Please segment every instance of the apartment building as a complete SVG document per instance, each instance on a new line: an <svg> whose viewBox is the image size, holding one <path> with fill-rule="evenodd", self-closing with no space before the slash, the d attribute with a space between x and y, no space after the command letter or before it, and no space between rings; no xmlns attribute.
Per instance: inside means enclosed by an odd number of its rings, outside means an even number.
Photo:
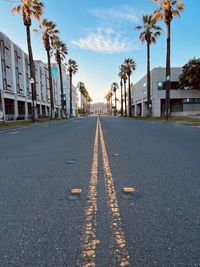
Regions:
<svg viewBox="0 0 200 267"><path fill-rule="evenodd" d="M170 104L171 116L179 116L200 115L200 92L199 90L181 89L179 85L179 76L182 72L182 68L178 67L173 67L175 68L171 68L171 77ZM152 116L163 116L165 112L165 106L166 82L165 84L166 69L161 67L155 68L151 71L151 94ZM132 112L133 116L147 116L147 76L145 76L134 85L133 85L131 90L132 102Z"/></svg>

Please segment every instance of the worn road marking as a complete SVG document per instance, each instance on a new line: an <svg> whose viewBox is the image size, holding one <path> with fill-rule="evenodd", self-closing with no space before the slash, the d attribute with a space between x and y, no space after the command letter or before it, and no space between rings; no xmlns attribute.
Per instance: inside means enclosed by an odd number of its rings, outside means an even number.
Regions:
<svg viewBox="0 0 200 267"><path fill-rule="evenodd" d="M77 262L77 266L88 267L95 267L96 265L95 261L96 255L96 248L99 243L99 240L97 240L96 235L96 228L95 230L96 223L97 201L97 195L98 173L98 133L99 129L98 120L96 126L96 131L94 145L93 158L91 170L91 174L89 186L88 191L88 200L86 205L85 214L85 219L86 223L84 229L81 242L81 247L82 249L80 257L78 261Z"/></svg>
<svg viewBox="0 0 200 267"><path fill-rule="evenodd" d="M106 149L104 138L101 126L100 120L98 119L100 134L100 140L102 152L103 165L105 180L105 185L107 196L107 201L111 216L112 229L113 231L115 243L115 255L118 266L126 266L130 265L130 258L126 245L125 237L124 232L122 228L121 218L120 211L118 203L112 175L109 162L108 155Z"/></svg>
<svg viewBox="0 0 200 267"><path fill-rule="evenodd" d="M12 135L19 134L21 132L17 131L12 131L14 132L7 132Z"/></svg>

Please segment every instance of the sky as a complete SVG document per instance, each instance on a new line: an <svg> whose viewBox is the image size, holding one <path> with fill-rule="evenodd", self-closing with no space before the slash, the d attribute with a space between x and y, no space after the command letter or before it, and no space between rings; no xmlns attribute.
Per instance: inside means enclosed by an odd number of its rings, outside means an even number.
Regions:
<svg viewBox="0 0 200 267"><path fill-rule="evenodd" d="M119 82L119 68L125 58L131 58L135 60L137 65L136 71L132 74L132 82L135 83L146 74L146 46L139 41L139 32L135 30L136 26L141 24L142 14L150 14L156 9L157 5L150 0L47 0L43 0L45 5L43 17L55 22L60 33L60 37L66 44L68 48L68 54L66 61L70 58L76 60L79 67L79 71L74 77L73 82L75 87L79 81L84 82L87 89L94 102L106 102L104 98L112 83ZM171 65L175 67L183 66L188 60L194 57L200 57L200 37L199 14L200 0L183 0L185 4L185 11L181 13L181 17L174 19L172 23L171 50ZM27 52L26 37L25 30L22 19L19 15L13 15L10 11L13 6L17 4L17 0L0 0L0 8L1 12L0 21L0 30L4 33L14 42ZM157 44L151 46L151 68L165 66L166 56L166 31L165 24L162 22L158 24L163 28L161 37L157 40ZM46 54L43 47L40 34L36 33L32 31L32 43L34 59L39 59L46 62ZM32 29L38 27L37 23L33 21Z"/></svg>

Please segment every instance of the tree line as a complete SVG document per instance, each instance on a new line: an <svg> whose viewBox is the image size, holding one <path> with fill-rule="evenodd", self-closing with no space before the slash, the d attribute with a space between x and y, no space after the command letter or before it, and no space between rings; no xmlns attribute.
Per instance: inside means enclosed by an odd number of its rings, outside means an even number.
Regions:
<svg viewBox="0 0 200 267"><path fill-rule="evenodd" d="M167 48L166 59L166 85L165 108L165 116L167 120L170 115L170 93L171 71L171 24L172 20L176 17L180 17L180 12L186 8L182 0L152 0L153 3L159 5L152 14L148 15L147 14L143 15L142 21L142 25L136 26L136 30L140 31L139 38L142 43L146 43L147 55L147 116L152 116L151 88L150 61L150 51L151 45L156 43L157 39L162 33L162 28L156 24L160 21L164 21L166 28L166 44ZM120 80L121 108L120 112L122 116L132 116L131 99L131 82L130 80L131 76L136 69L136 62L131 58L126 58L120 68L119 74ZM200 59L193 58L187 63L183 66L183 71L179 78L179 82L180 88L185 89L200 89ZM116 92L119 88L118 84L114 82L105 97L107 104L109 112L112 113L112 108L116 114L116 104L117 100L116 96ZM115 98L115 104L113 107L112 100L113 94ZM127 81L128 83L128 95L127 92ZM128 106L127 103L127 94L128 96Z"/></svg>

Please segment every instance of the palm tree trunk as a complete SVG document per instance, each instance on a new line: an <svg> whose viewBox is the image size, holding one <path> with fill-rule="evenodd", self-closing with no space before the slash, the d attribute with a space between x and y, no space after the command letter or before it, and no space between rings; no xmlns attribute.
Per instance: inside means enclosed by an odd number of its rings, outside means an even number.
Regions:
<svg viewBox="0 0 200 267"><path fill-rule="evenodd" d="M61 62L58 63L59 67L60 77L60 82L61 96L61 108L62 108L61 112L61 116L62 118L65 112L64 111L64 94L63 90L64 92L63 88L63 84L62 69Z"/></svg>
<svg viewBox="0 0 200 267"><path fill-rule="evenodd" d="M90 115L90 101L88 101L88 115Z"/></svg>
<svg viewBox="0 0 200 267"><path fill-rule="evenodd" d="M82 95L82 111L84 117L84 95Z"/></svg>
<svg viewBox="0 0 200 267"><path fill-rule="evenodd" d="M26 26L27 42L29 58L30 69L30 73L32 80L33 78L33 83L31 83L32 99L32 119L33 123L35 122L36 118L35 109L36 93L36 86L35 71L35 67L33 57L31 42L30 27L31 26L27 25Z"/></svg>
<svg viewBox="0 0 200 267"><path fill-rule="evenodd" d="M124 100L125 104L125 116L127 116L127 101L126 88L126 81L124 81L124 98L125 102Z"/></svg>
<svg viewBox="0 0 200 267"><path fill-rule="evenodd" d="M151 116L151 106L150 108L151 102L151 84L150 69L150 44L151 43L147 42L147 116Z"/></svg>
<svg viewBox="0 0 200 267"><path fill-rule="evenodd" d="M49 80L50 91L51 105L51 119L53 118L54 114L53 115L54 111L54 104L53 91L52 76L51 66L50 53L48 49L47 51L48 64Z"/></svg>
<svg viewBox="0 0 200 267"><path fill-rule="evenodd" d="M171 28L171 24L170 21L167 25L167 48L166 65L166 100L165 102L166 116L167 121L170 115L170 85L171 73L170 60L170 56L171 52L170 51L171 49L170 44Z"/></svg>
<svg viewBox="0 0 200 267"><path fill-rule="evenodd" d="M115 109L117 112L117 104L116 91L115 92Z"/></svg>
<svg viewBox="0 0 200 267"><path fill-rule="evenodd" d="M120 83L121 91L121 116L123 116L123 87L122 78Z"/></svg>
<svg viewBox="0 0 200 267"><path fill-rule="evenodd" d="M88 99L86 99L86 114L88 117Z"/></svg>
<svg viewBox="0 0 200 267"><path fill-rule="evenodd" d="M70 75L70 119L72 116L72 73L70 73L69 77ZM86 106L86 108L87 108L87 107Z"/></svg>
<svg viewBox="0 0 200 267"><path fill-rule="evenodd" d="M130 75L128 75L128 93L129 91L128 96L128 103L129 113L129 117L132 117L132 113L131 102L131 88L130 79Z"/></svg>

